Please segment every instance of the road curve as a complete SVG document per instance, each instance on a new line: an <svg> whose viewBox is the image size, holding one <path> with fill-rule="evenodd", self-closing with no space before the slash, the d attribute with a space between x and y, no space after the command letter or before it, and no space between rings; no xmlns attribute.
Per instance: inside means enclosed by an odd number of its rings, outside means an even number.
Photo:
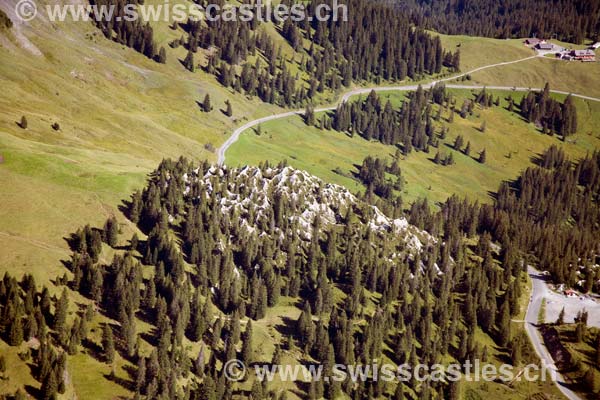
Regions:
<svg viewBox="0 0 600 400"><path fill-rule="evenodd" d="M253 120L235 129L231 136L217 149L217 164L222 165L225 161L225 154L229 147L238 140L242 132L259 124L276 119L284 118L295 115L302 115L305 110L295 110L272 115ZM386 86L381 86L356 89L346 92L334 106L316 108L314 112L319 112L335 110L340 103L346 102L353 96L370 93L372 91L413 91L417 89L419 85L414 85ZM431 88L435 84L454 80L482 70L521 62L540 57L536 55L521 59L484 66L459 74L420 85L425 89ZM485 87L490 89L503 90L510 90L524 92L531 90L541 90L541 88L533 88L498 86L469 85L450 84L445 87L452 89L481 89ZM600 98L596 98L582 95L569 93L564 91L552 90L553 93L564 94L566 95L571 94L576 97L588 100L600 102Z"/></svg>
<svg viewBox="0 0 600 400"><path fill-rule="evenodd" d="M542 302L549 290L545 281L546 277L532 267L528 265L528 273L532 282L532 289L531 300L528 307L525 319L525 329L536 352L539 358L550 371L556 385L566 398L570 400L582 400L578 395L567 387L564 377L558 372L553 359L547 348L543 343L540 335L537 329L538 317Z"/></svg>
<svg viewBox="0 0 600 400"><path fill-rule="evenodd" d="M552 372L553 379L561 392L570 400L582 400L579 396L567 387L565 379L557 370L551 355L543 343L537 329L537 320L542 301L548 290L543 274L528 265L528 273L532 281L532 289L531 300L528 306L525 319L525 329L538 356ZM305 110L296 110L268 116L253 120L235 129L232 135L219 148L217 153L219 166L225 162L225 153L230 146L237 141L242 132L262 123L273 120L303 114ZM415 91L419 85L405 85L403 86L384 86L355 89L344 94L336 105L326 107L316 108L314 112L321 112L336 109L338 104L347 102L351 96L369 93L373 91ZM494 64L477 68L468 72L420 85L425 89L431 88L434 84L450 81L486 69L521 62L538 57L537 55L517 60ZM445 87L452 89L480 89L487 88L493 90L509 90L521 92L532 90L543 90L539 88L534 88L499 86L475 85L449 84ZM587 100L600 102L600 98L593 97L556 90L550 90L554 93L569 95Z"/></svg>

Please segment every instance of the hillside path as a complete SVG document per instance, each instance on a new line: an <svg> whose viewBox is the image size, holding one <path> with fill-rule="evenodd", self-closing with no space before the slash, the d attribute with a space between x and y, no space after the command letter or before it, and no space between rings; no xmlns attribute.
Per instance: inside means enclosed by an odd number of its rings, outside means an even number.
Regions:
<svg viewBox="0 0 600 400"><path fill-rule="evenodd" d="M531 300L528 306L525 321L525 329L538 356L551 370L558 388L569 400L582 400L579 396L567 387L565 379L557 370L551 355L543 343L537 329L537 319L542 301L548 289L541 273L533 268L528 266L528 272L533 282ZM225 154L229 147L237 141L243 132L262 123L277 119L304 114L304 110L294 110L260 118L250 121L235 129L231 136L219 148L217 153L219 166L225 163ZM418 84L390 86L380 86L354 89L344 93L335 105L318 108L314 112L335 110L339 104L347 102L353 96L370 93L372 91L414 91L418 89ZM451 81L482 70L521 62L540 57L537 55L526 58L483 66L460 74L419 85L424 89L428 89L438 83ZM445 86L450 89L481 89L485 88L493 90L510 90L520 92L526 92L532 90L542 90L542 88L533 88L502 86L448 84ZM569 95L587 100L600 102L599 98L556 90L550 90L554 93Z"/></svg>
<svg viewBox="0 0 600 400"><path fill-rule="evenodd" d="M217 149L217 164L222 165L225 161L225 154L229 147L238 140L241 133L255 126L272 120L289 117L295 115L303 115L305 110L294 110L260 118L250 121L235 129L230 137ZM314 112L319 112L335 110L339 104L347 102L353 96L370 93L372 91L380 92L385 91L414 91L418 89L419 84L390 86L379 86L353 89L343 94L340 99L335 105L318 108ZM428 89L438 83L446 82L457 79L482 70L513 64L540 57L537 55L532 56L512 61L498 63L479 67L469 71L420 85L424 89ZM452 89L481 89L486 88L494 90L510 90L520 92L526 92L530 90L541 90L541 88L534 88L499 86L477 85L447 84L446 87ZM598 98L556 90L551 90L553 93L564 94L588 100L600 102L600 98Z"/></svg>
<svg viewBox="0 0 600 400"><path fill-rule="evenodd" d="M578 395L567 387L565 378L558 372L553 359L547 347L542 343L542 339L537 328L539 312L543 301L549 290L546 281L546 277L539 271L528 265L528 273L532 282L532 292L525 319L525 329L536 352L539 358L550 371L556 385L566 398L570 400L582 400Z"/></svg>

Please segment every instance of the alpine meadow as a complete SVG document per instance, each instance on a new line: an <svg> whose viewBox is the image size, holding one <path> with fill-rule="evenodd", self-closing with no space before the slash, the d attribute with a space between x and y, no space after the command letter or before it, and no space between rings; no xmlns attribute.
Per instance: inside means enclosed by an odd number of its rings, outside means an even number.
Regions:
<svg viewBox="0 0 600 400"><path fill-rule="evenodd" d="M438 1L414 0L0 0L0 399L264 400L370 399L415 400L592 400L600 398L600 62L600 0Z"/></svg>

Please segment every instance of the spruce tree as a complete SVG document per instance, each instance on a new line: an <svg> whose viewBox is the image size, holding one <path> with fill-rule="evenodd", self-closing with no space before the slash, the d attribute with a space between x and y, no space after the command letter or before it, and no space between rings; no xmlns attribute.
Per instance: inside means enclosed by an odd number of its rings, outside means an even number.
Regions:
<svg viewBox="0 0 600 400"><path fill-rule="evenodd" d="M463 145L464 141L462 135L458 135L456 138L453 146L456 151L460 151Z"/></svg>
<svg viewBox="0 0 600 400"><path fill-rule="evenodd" d="M204 379L200 386L199 395L198 399L207 400L216 400L216 386L214 381L211 376L207 375ZM261 398L263 397L258 397Z"/></svg>
<svg viewBox="0 0 600 400"><path fill-rule="evenodd" d="M195 68L194 61L194 55L192 51L190 50L188 50L188 52L183 62L183 64L187 70L188 69L190 72L194 72Z"/></svg>
<svg viewBox="0 0 600 400"><path fill-rule="evenodd" d="M141 394L146 385L146 358L144 357L139 357L136 373L135 388L136 393L140 393Z"/></svg>
<svg viewBox="0 0 600 400"><path fill-rule="evenodd" d="M54 370L51 369L45 376L42 382L41 389L40 388L41 394L41 398L44 400L55 400L58 393L58 388L59 384Z"/></svg>
<svg viewBox="0 0 600 400"><path fill-rule="evenodd" d="M315 120L314 109L313 105L309 103L306 107L305 109L304 116L305 123L310 126L312 126L315 124Z"/></svg>
<svg viewBox="0 0 600 400"><path fill-rule="evenodd" d="M66 346L69 336L69 332L66 323L69 303L67 290L63 289L61 296L58 301L56 308L53 324L53 328L57 334L59 339L59 343Z"/></svg>
<svg viewBox="0 0 600 400"><path fill-rule="evenodd" d="M511 323L510 308L508 299L505 299L501 307L500 312L500 316L498 330L498 342L502 347L506 347L510 340L511 335L510 324Z"/></svg>
<svg viewBox="0 0 600 400"><path fill-rule="evenodd" d="M225 115L229 117L231 117L233 113L232 108L231 102L228 100L226 100L225 105L226 103L226 108Z"/></svg>
<svg viewBox="0 0 600 400"><path fill-rule="evenodd" d="M109 363L113 362L115 354L115 349L113 333L111 328L109 324L105 323L103 327L102 341L102 345L104 357L105 361Z"/></svg>
<svg viewBox="0 0 600 400"><path fill-rule="evenodd" d="M203 110L204 112L208 112L212 111L211 101L210 99L210 95L207 93L204 98L202 105Z"/></svg>
<svg viewBox="0 0 600 400"><path fill-rule="evenodd" d="M516 337L512 340L511 345L511 357L512 363L514 366L518 366L521 364L522 358L522 349L521 342L520 338Z"/></svg>
<svg viewBox="0 0 600 400"><path fill-rule="evenodd" d="M114 247L117 245L118 235L118 223L115 217L111 216L106 220L103 231L103 236L104 240L109 246Z"/></svg>
<svg viewBox="0 0 600 400"><path fill-rule="evenodd" d="M242 338L243 342L242 343L241 360L246 366L250 366L254 360L253 359L252 335L252 323L250 319L249 319L245 330Z"/></svg>
<svg viewBox="0 0 600 400"><path fill-rule="evenodd" d="M8 327L8 344L12 346L18 346L23 342L24 338L23 326L20 312L17 312L12 321Z"/></svg>
<svg viewBox="0 0 600 400"><path fill-rule="evenodd" d="M165 48L161 46L157 59L158 62L162 64L165 64L166 62L166 57L167 57Z"/></svg>
<svg viewBox="0 0 600 400"><path fill-rule="evenodd" d="M482 164L485 164L486 162L486 152L485 148L480 152L478 162Z"/></svg>
<svg viewBox="0 0 600 400"><path fill-rule="evenodd" d="M577 343L579 343L583 342L586 332L586 327L584 323L580 322L579 321L576 325L575 334L575 339Z"/></svg>

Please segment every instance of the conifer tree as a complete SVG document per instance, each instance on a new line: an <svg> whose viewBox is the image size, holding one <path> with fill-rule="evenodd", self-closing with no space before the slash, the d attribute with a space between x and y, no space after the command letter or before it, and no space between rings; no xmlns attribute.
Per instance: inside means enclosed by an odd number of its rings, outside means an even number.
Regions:
<svg viewBox="0 0 600 400"><path fill-rule="evenodd" d="M115 349L113 333L110 325L106 323L103 327L102 340L102 345L104 357L105 361L109 363L113 362L115 354Z"/></svg>
<svg viewBox="0 0 600 400"><path fill-rule="evenodd" d="M103 239L109 246L114 247L117 245L118 235L118 223L115 217L111 216L106 220L103 231Z"/></svg>
<svg viewBox="0 0 600 400"><path fill-rule="evenodd" d="M485 164L486 162L486 152L485 148L480 152L478 162L482 164Z"/></svg>
<svg viewBox="0 0 600 400"><path fill-rule="evenodd" d="M470 145L470 141L468 141L466 146L464 150L464 154L467 156L470 156L471 149Z"/></svg>
<svg viewBox="0 0 600 400"><path fill-rule="evenodd" d="M225 114L226 116L231 117L233 113L231 102L228 100L226 100L225 105L226 105L226 109Z"/></svg>
<svg viewBox="0 0 600 400"><path fill-rule="evenodd" d="M253 362L252 332L252 323L250 319L249 319L245 330L243 336L242 341L243 339L242 345L241 360L246 366L250 366Z"/></svg>
<svg viewBox="0 0 600 400"><path fill-rule="evenodd" d="M211 376L207 375L204 379L200 387L199 394L199 399L206 400L216 400L216 386L214 381ZM261 398L263 397L258 397Z"/></svg>
<svg viewBox="0 0 600 400"><path fill-rule="evenodd" d="M62 345L66 345L69 337L69 332L66 324L67 320L67 316L69 303L67 289L63 289L63 291L57 303L53 323L53 328L56 332L58 336L59 341Z"/></svg>
<svg viewBox="0 0 600 400"><path fill-rule="evenodd" d="M577 322L575 332L575 339L577 343L579 343L583 342L586 332L586 328L585 324L581 322Z"/></svg>
<svg viewBox="0 0 600 400"><path fill-rule="evenodd" d="M167 57L165 48L162 45L161 48L160 48L157 60L159 63L164 64L166 63L166 57Z"/></svg>
<svg viewBox="0 0 600 400"><path fill-rule="evenodd" d="M143 389L146 385L145 378L146 380L146 358L144 357L139 357L136 373L135 388L136 393L137 393L141 394Z"/></svg>
<svg viewBox="0 0 600 400"><path fill-rule="evenodd" d="M498 338L498 342L500 346L505 347L509 342L511 336L510 329L510 323L511 319L510 312L510 308L508 299L505 299L501 307L500 312L500 316L498 330L499 335Z"/></svg>
<svg viewBox="0 0 600 400"><path fill-rule="evenodd" d="M306 107L305 109L304 116L305 123L310 126L312 126L315 124L315 120L314 109L313 105L309 103Z"/></svg>
<svg viewBox="0 0 600 400"><path fill-rule="evenodd" d="M204 112L208 112L212 111L212 107L209 93L207 93L204 98L202 105L202 108Z"/></svg>
<svg viewBox="0 0 600 400"><path fill-rule="evenodd" d="M456 151L460 151L463 145L464 141L462 135L458 135L456 138L453 146Z"/></svg>
<svg viewBox="0 0 600 400"><path fill-rule="evenodd" d="M194 55L192 51L190 50L188 50L188 52L183 62L183 64L187 70L188 69L190 72L194 72L195 68L194 59Z"/></svg>
<svg viewBox="0 0 600 400"><path fill-rule="evenodd" d="M41 391L41 398L44 400L55 400L58 393L58 388L59 384L57 380L56 374L54 370L50 370L44 377L42 383L40 391Z"/></svg>

